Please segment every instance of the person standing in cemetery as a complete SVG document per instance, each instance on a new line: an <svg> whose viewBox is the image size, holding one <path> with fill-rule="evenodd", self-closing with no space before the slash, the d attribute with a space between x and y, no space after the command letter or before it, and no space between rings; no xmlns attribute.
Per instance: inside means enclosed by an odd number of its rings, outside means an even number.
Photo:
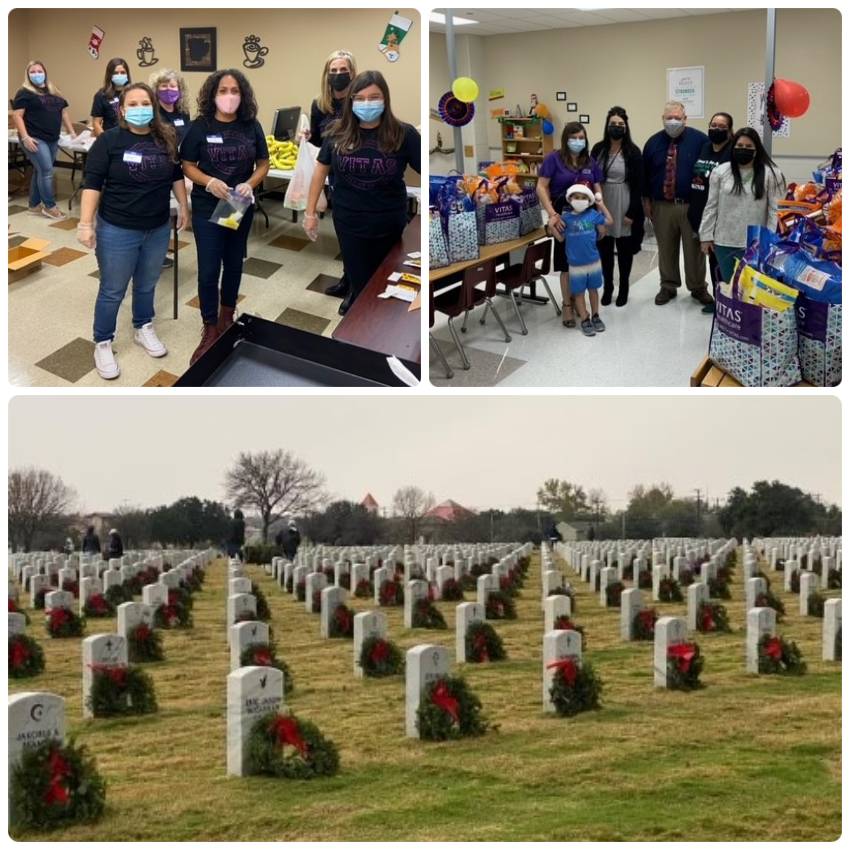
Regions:
<svg viewBox="0 0 850 850"><path fill-rule="evenodd" d="M339 309L340 314L345 314L394 245L398 242L407 223L407 198L404 174L409 166L419 173L421 166L421 137L413 126L400 122L392 112L390 94L385 78L379 71L366 71L359 74L351 84L350 95L345 99L341 118L327 129L310 188L304 219L304 230L313 241L318 237L317 202L327 180L332 174L334 207L333 220L350 289Z"/></svg>
<svg viewBox="0 0 850 850"><path fill-rule="evenodd" d="M64 127L67 133L73 136L74 131L68 111L69 105L59 90L48 78L45 64L39 61L32 61L27 64L24 79L12 102L12 117L22 151L33 167L29 197L29 213L42 215L57 222L67 218L57 205L54 192L54 164L58 152L60 131Z"/></svg>
<svg viewBox="0 0 850 850"><path fill-rule="evenodd" d="M730 160L732 144L733 120L730 114L723 112L717 112L709 120L708 133L709 141L705 143L694 166L691 185L691 195L688 207L688 220L694 232L699 234L703 212L708 198L709 181L711 173L717 166ZM709 265L709 276L714 287L718 271L716 255L710 250L707 254ZM713 313L715 305L707 305L703 307L703 313Z"/></svg>
<svg viewBox="0 0 850 850"><path fill-rule="evenodd" d="M189 108L187 87L183 76L170 69L163 69L150 74L149 85L156 95L158 115L162 121L169 124L174 128L177 139L178 148L188 131L191 122Z"/></svg>
<svg viewBox="0 0 850 850"><path fill-rule="evenodd" d="M732 139L731 160L718 166L711 173L708 198L702 218L700 237L703 253L714 252L717 258L721 279L730 282L736 261L742 257L747 244L747 226L764 226L775 231L777 224L778 203L785 193L785 177L765 150L757 131L748 127L737 130Z"/></svg>
<svg viewBox="0 0 850 850"><path fill-rule="evenodd" d="M101 545L99 536L95 532L94 526L89 525L86 530L86 533L83 538L81 544L81 551L85 554L97 555L99 556L101 552Z"/></svg>
<svg viewBox="0 0 850 850"><path fill-rule="evenodd" d="M616 250L619 277L616 306L625 306L628 300L629 281L634 255L641 250L644 228L644 217L642 204L643 172L641 149L632 141L626 110L615 105L608 111L603 139L592 148L591 156L598 164L602 173L602 192L603 200L612 217L612 223L606 235L599 240L598 247L602 265L604 283L601 304L606 307L611 304L614 288L614 255Z"/></svg>
<svg viewBox="0 0 850 850"><path fill-rule="evenodd" d="M117 529L112 528L109 533L107 545L107 550L106 554L108 559L117 558L122 558L124 550L122 539Z"/></svg>
<svg viewBox="0 0 850 850"><path fill-rule="evenodd" d="M227 552L229 557L238 557L241 561L243 558L243 548L245 540L245 524L243 512L237 508L234 512L227 544Z"/></svg>
<svg viewBox="0 0 850 850"><path fill-rule="evenodd" d="M644 207L646 216L651 219L657 239L660 288L655 298L655 305L664 305L676 297L681 284L679 264L680 246L684 256L686 285L692 297L705 306L714 304L707 288L705 277L705 257L701 251L697 237L688 219L688 209L691 192L691 181L695 163L708 139L704 133L688 126L685 108L681 102L671 101L665 104L662 116L663 129L649 138L643 149L645 179L644 192Z"/></svg>
<svg viewBox="0 0 850 850"><path fill-rule="evenodd" d="M277 544L281 549L285 557L290 561L294 560L301 541L301 535L294 520L290 520L286 528L280 531L276 539Z"/></svg>
<svg viewBox="0 0 850 850"><path fill-rule="evenodd" d="M119 105L121 94L131 82L128 63L124 59L117 57L109 60L106 66L103 86L94 94L91 112L93 132L96 137L119 125L120 112Z"/></svg>
<svg viewBox="0 0 850 850"><path fill-rule="evenodd" d="M192 223L198 259L198 295L203 326L200 342L189 361L193 365L233 323L254 209L254 193L269 170L269 153L264 132L257 118L258 108L253 89L244 74L235 68L215 71L206 79L198 96L198 113L183 141L180 152L185 174L194 184L191 195L192 207ZM234 230L211 220L219 201L228 199L232 193L249 204Z"/></svg>
<svg viewBox="0 0 850 850"><path fill-rule="evenodd" d="M564 209L567 190L576 183L590 187L597 196L601 198L602 171L590 153L585 126L578 122L568 122L562 131L560 149L547 154L540 167L537 183L537 194L549 217L549 228L552 235L561 238L565 227L561 214ZM569 280L569 265L566 252L555 245L553 257L552 269L560 273L560 282L562 297L562 320L564 327L575 328L575 315Z"/></svg>
<svg viewBox="0 0 850 850"><path fill-rule="evenodd" d="M77 235L79 242L96 253L100 278L94 313L95 368L102 379L116 379L121 373L112 346L120 307L131 279L133 283L132 316L135 341L152 357L159 358L168 353L153 327L155 290L167 250L171 231L171 191L177 199L177 230L182 229L188 219L187 195L178 159L176 139L172 128L160 121L154 108L154 94L146 84L138 83L122 89L119 107L119 125L99 135L87 157Z"/></svg>

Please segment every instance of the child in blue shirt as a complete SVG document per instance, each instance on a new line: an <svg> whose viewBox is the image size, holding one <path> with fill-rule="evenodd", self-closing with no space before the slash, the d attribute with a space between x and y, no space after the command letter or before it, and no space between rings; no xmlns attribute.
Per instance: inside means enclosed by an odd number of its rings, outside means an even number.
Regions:
<svg viewBox="0 0 850 850"><path fill-rule="evenodd" d="M597 240L606 234L605 226L612 224L613 219L601 199L597 201L591 189L583 184L574 184L566 192L567 204L562 215L565 226L563 234L553 233L559 241L564 241L569 270L568 286L581 322L581 330L588 337L605 330L605 326L598 314L599 292L603 285L603 276ZM590 314L585 299L586 290L590 298Z"/></svg>

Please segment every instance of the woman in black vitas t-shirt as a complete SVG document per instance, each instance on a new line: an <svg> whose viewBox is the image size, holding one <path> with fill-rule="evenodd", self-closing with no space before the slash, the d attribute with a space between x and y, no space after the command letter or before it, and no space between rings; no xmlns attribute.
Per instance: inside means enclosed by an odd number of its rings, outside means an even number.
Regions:
<svg viewBox="0 0 850 850"><path fill-rule="evenodd" d="M131 81L128 62L120 57L116 57L109 60L106 66L103 86L95 93L91 109L93 132L96 137L119 124L119 102L121 94Z"/></svg>
<svg viewBox="0 0 850 850"><path fill-rule="evenodd" d="M12 105L12 115L21 148L33 166L29 202L29 212L42 215L54 220L62 220L66 217L57 206L53 186L53 167L58 152L60 131L63 126L69 135L74 135L73 127L68 114L68 103L49 79L44 64L39 61L31 61L27 65L23 84L14 97Z"/></svg>
<svg viewBox="0 0 850 850"><path fill-rule="evenodd" d="M157 99L157 106L161 120L171 125L174 129L179 147L189 128L191 121L189 113L188 94L185 80L182 75L170 69L162 69L151 74L149 84Z"/></svg>
<svg viewBox="0 0 850 850"><path fill-rule="evenodd" d="M264 133L257 119L257 105L252 87L244 74L234 68L215 72L207 78L198 96L198 115L182 142L180 153L185 175L195 184L192 191L192 221L198 259L198 290L203 326L201 340L190 360L191 365L233 324L250 227L253 217L253 193L269 170L269 153ZM210 220L219 201L234 194L251 203L234 230Z"/></svg>
<svg viewBox="0 0 850 850"><path fill-rule="evenodd" d="M317 201L328 175L333 174L334 191L333 219L350 288L339 312L344 314L360 293L385 257L400 238L407 222L407 199L404 175L408 165L419 173L421 165L421 138L414 128L397 120L391 110L390 95L384 76L378 71L367 71L358 75L353 82L340 121L330 127L318 157L304 217L304 228L311 240L318 237Z"/></svg>

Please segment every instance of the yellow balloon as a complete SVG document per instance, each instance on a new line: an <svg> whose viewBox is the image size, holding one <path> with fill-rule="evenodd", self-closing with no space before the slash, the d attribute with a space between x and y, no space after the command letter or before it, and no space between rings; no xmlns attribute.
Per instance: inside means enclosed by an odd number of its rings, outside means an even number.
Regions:
<svg viewBox="0 0 850 850"><path fill-rule="evenodd" d="M477 99L479 92L479 86L474 80L468 77L460 77L455 79L452 85L452 94L459 100L465 103L471 103Z"/></svg>

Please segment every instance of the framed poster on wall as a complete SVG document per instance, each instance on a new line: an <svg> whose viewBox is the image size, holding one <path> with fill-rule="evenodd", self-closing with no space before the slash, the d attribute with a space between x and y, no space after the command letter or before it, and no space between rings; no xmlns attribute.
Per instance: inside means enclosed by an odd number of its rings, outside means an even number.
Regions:
<svg viewBox="0 0 850 850"><path fill-rule="evenodd" d="M180 67L181 71L211 72L217 70L217 36L215 27L201 27L197 28L180 28L179 34L180 40Z"/></svg>
<svg viewBox="0 0 850 850"><path fill-rule="evenodd" d="M681 101L685 106L687 118L704 118L704 66L688 66L690 67L667 68L667 99L671 101Z"/></svg>

